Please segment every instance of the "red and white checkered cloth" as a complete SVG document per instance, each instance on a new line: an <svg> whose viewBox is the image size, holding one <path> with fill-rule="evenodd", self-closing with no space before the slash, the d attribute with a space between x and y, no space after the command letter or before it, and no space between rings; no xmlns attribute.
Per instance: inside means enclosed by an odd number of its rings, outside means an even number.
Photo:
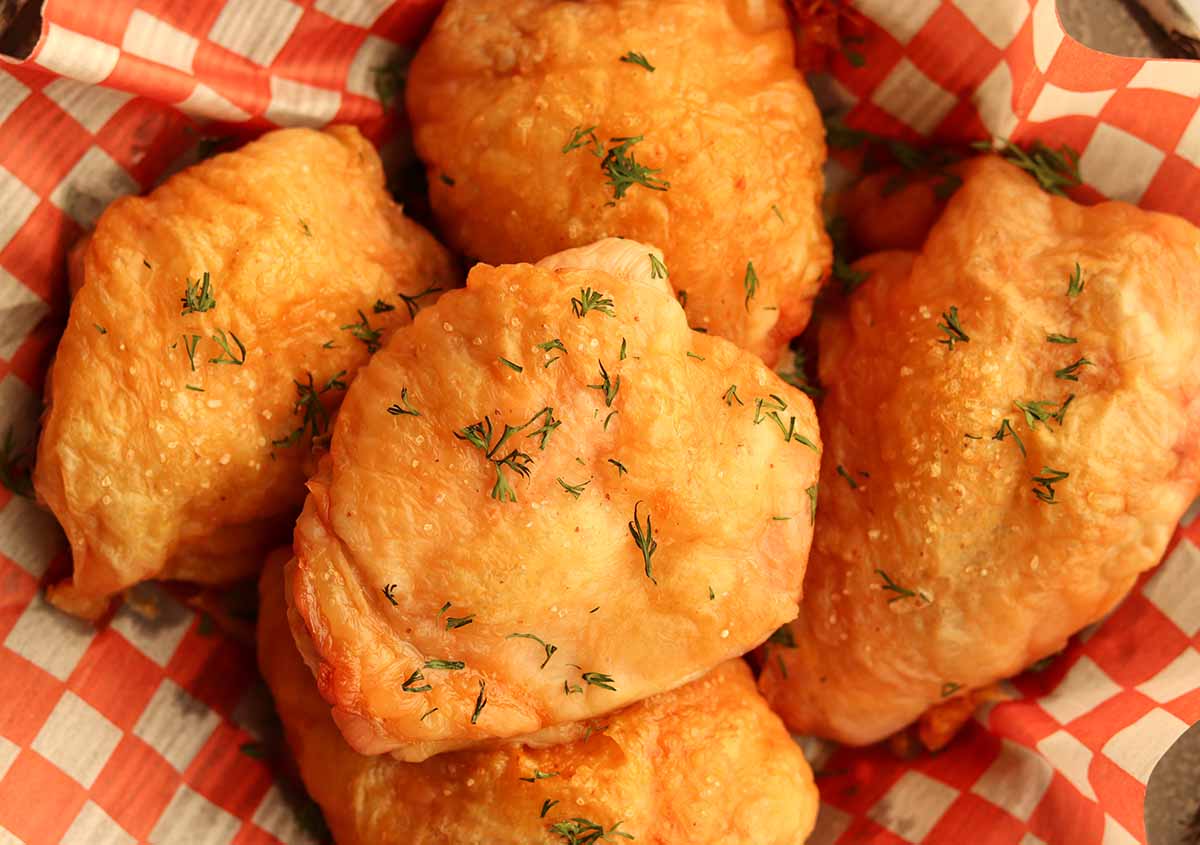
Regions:
<svg viewBox="0 0 1200 845"><path fill-rule="evenodd" d="M100 3L47 0L41 40L28 61L0 64L0 430L15 427L18 441L31 430L44 369L57 335L52 316L65 312L65 251L114 197L146 188L196 146L196 119L221 123L220 132L351 121L381 141L393 127L375 92L375 71L420 35L439 6L438 0L110 0ZM55 612L40 599L39 582L49 568L65 566L65 548L49 516L0 488L0 845L116 845L135 842L257 845L310 842L265 764L238 750L269 730L269 706L248 649L202 630L196 614L153 586L138 591L159 609L151 621L130 603L100 632ZM882 750L835 751L819 763L823 810L812 844L869 843L1112 845L1145 842L1142 799L1153 764L1200 713L1200 528L1194 509L1181 526L1168 557L1105 622L1084 633L1045 673L1024 675L1007 685L1012 699L986 707L946 752L905 763ZM860 68L840 57L817 88L850 108L850 124L892 135L967 140L993 135L1068 144L1081 151L1082 199L1117 197L1200 220L1200 62L1114 58L1094 53L1064 34L1051 0L857 0L868 21Z"/></svg>

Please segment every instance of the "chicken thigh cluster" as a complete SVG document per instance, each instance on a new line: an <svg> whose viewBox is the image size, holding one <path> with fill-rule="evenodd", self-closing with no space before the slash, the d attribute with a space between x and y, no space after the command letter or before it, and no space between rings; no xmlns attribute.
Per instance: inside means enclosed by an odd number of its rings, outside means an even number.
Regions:
<svg viewBox="0 0 1200 845"><path fill-rule="evenodd" d="M302 776L342 845L638 841L652 845L799 845L813 828L817 801L811 770L784 727L859 745L886 738L948 701L968 712L977 692L1063 647L1068 636L1103 616L1160 557L1175 525L1200 488L1200 231L1181 219L1111 202L1088 208L1049 194L1000 155L950 162L935 174L887 170L868 177L840 201L858 243L878 250L853 265L857 291L823 300L816 333L822 405L769 369L805 326L833 258L820 213L825 148L819 115L799 70L783 0L449 0L413 62L406 99L435 214L450 245L477 260L462 288L455 258L390 199L379 157L355 129L283 130L183 171L143 198L118 199L71 258L72 308L50 377L34 486L67 531L75 572L48 592L54 605L95 620L125 588L152 577L218 585L262 571L258 653ZM757 683L740 656L767 643Z"/></svg>

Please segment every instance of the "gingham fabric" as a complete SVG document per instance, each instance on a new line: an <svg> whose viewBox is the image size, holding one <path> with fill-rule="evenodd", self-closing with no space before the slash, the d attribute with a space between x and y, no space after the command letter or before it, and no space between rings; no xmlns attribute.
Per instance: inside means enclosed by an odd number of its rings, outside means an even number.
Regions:
<svg viewBox="0 0 1200 845"><path fill-rule="evenodd" d="M438 0L213 0L105 0L104 4L49 0L41 40L29 59L0 66L0 434L12 426L18 443L32 431L41 381L65 309L64 252L114 197L146 188L196 147L196 120L217 121L221 133L287 125L353 121L382 141L393 127L376 95L375 74L427 26ZM0 845L115 845L134 842L257 845L310 842L284 787L265 764L239 750L272 730L269 701L256 678L252 650L212 632L187 608L156 587L142 587L102 631L49 609L39 595L44 576L70 565L53 521L28 501L0 489ZM903 763L884 750L815 752L824 806L812 844L870 843L1123 845L1145 841L1141 802L1154 762L1200 714L1200 525L1192 513L1181 526L1168 557L1105 622L1079 636L1049 669L1007 683L1008 700L985 707L946 752ZM838 57L830 74L814 82L825 98L849 108L848 123L892 135L966 140L994 135L1068 143L1082 151L1083 200L1114 196L1200 220L1200 63L1115 58L1091 52L1062 33L1052 0L858 0L867 21L861 68Z"/></svg>

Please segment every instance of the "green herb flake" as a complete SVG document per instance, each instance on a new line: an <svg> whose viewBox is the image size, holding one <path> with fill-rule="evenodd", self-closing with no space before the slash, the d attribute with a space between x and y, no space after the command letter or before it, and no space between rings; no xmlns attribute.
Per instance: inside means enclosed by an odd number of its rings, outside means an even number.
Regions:
<svg viewBox="0 0 1200 845"><path fill-rule="evenodd" d="M548 829L552 833L560 837L562 845L594 845L600 842L610 842L615 835L630 840L635 839L632 835L619 830L622 821L607 829L602 826L582 817L574 817L550 825Z"/></svg>
<svg viewBox="0 0 1200 845"><path fill-rule="evenodd" d="M750 302L758 292L759 280L754 268L752 261L748 261L746 269L743 284L745 293L744 306L747 311L749 310Z"/></svg>
<svg viewBox="0 0 1200 845"><path fill-rule="evenodd" d="M520 373L523 372L524 367L506 358L499 356L498 358L499 362L516 372Z"/></svg>
<svg viewBox="0 0 1200 845"><path fill-rule="evenodd" d="M181 300L182 309L181 317L192 313L202 313L213 309L217 306L212 291L210 275L206 270L200 278L194 281L189 278L185 278L185 293Z"/></svg>
<svg viewBox="0 0 1200 845"><path fill-rule="evenodd" d="M616 691L613 678L606 674L595 672L586 672L581 674L581 679L588 684L594 686L611 691Z"/></svg>
<svg viewBox="0 0 1200 845"><path fill-rule="evenodd" d="M840 464L837 467L837 473L845 480L852 490L858 489L859 485L846 469Z"/></svg>
<svg viewBox="0 0 1200 845"><path fill-rule="evenodd" d="M412 406L408 398L408 391L407 387L402 387L400 397L400 402L392 405L388 406L387 411L390 415L397 416L407 415L417 417L421 416L421 413Z"/></svg>
<svg viewBox="0 0 1200 845"><path fill-rule="evenodd" d="M573 485L565 481L562 477L556 479L558 484L567 492L577 499L578 499L586 487L591 482L592 478L578 484Z"/></svg>
<svg viewBox="0 0 1200 845"><path fill-rule="evenodd" d="M445 630L449 631L469 625L473 623L475 616L473 613L463 617L447 617L445 623Z"/></svg>
<svg viewBox="0 0 1200 845"><path fill-rule="evenodd" d="M202 336L193 334L194 335L181 335L185 345L185 351L188 357L191 371L196 371L195 353Z"/></svg>
<svg viewBox="0 0 1200 845"><path fill-rule="evenodd" d="M441 659L427 659L424 663L422 668L440 670L457 671L465 668L465 663L462 661L456 661Z"/></svg>
<svg viewBox="0 0 1200 845"><path fill-rule="evenodd" d="M1085 285L1080 264L1076 261L1073 271L1068 280L1068 297L1072 298L1077 296L1083 292Z"/></svg>
<svg viewBox="0 0 1200 845"><path fill-rule="evenodd" d="M611 317L615 317L614 302L603 293L589 288L580 288L580 294L578 298L572 297L571 302L572 310L576 317L583 318L592 310Z"/></svg>
<svg viewBox="0 0 1200 845"><path fill-rule="evenodd" d="M655 71L655 67L651 65L643 54L634 51L630 51L620 57L619 61L637 65L652 73Z"/></svg>
<svg viewBox="0 0 1200 845"><path fill-rule="evenodd" d="M432 285L410 296L402 292L397 292L397 296L404 304L409 314L410 320L415 318L420 309L419 300L425 297L444 290L440 286Z"/></svg>
<svg viewBox="0 0 1200 845"><path fill-rule="evenodd" d="M470 721L472 725L476 724L480 715L487 703L486 690L486 683L481 679L479 682L479 690Z"/></svg>
<svg viewBox="0 0 1200 845"><path fill-rule="evenodd" d="M882 590L886 592L891 592L895 594L887 600L889 604L907 598L918 598L928 604L930 600L923 594L901 586L894 581L884 570L878 568L873 571L883 580Z"/></svg>
<svg viewBox="0 0 1200 845"><path fill-rule="evenodd" d="M630 187L637 185L656 191L667 191L671 183L653 176L661 169L650 168L638 162L631 148L644 140L642 135L610 138L610 147L599 165L608 178L607 184L614 190L611 205L623 198Z"/></svg>
<svg viewBox="0 0 1200 845"><path fill-rule="evenodd" d="M938 343L947 345L950 350L954 349L956 343L967 343L971 338L964 332L960 323L957 306L951 306L949 312L942 312L942 321L937 324L938 328L948 336L938 341Z"/></svg>
<svg viewBox="0 0 1200 845"><path fill-rule="evenodd" d="M537 781L555 777L559 775L558 771L552 772L543 772L540 770L535 768L532 776L519 778L519 780L523 782L534 783Z"/></svg>
<svg viewBox="0 0 1200 845"><path fill-rule="evenodd" d="M1074 362L1060 369L1055 371L1055 378L1062 380L1073 381L1079 381L1079 369L1085 366L1094 366L1094 363L1085 357L1081 357Z"/></svg>
<svg viewBox="0 0 1200 845"><path fill-rule="evenodd" d="M1057 504L1055 484L1069 478L1069 473L1043 466L1041 475L1032 477L1036 486L1031 490L1041 502L1049 504Z"/></svg>
<svg viewBox="0 0 1200 845"><path fill-rule="evenodd" d="M576 149L591 147L588 151L599 158L604 156L603 146L595 134L596 125L584 128L579 126L573 128L571 137L562 148L562 153L566 154Z"/></svg>
<svg viewBox="0 0 1200 845"><path fill-rule="evenodd" d="M310 433L314 441L325 437L329 431L330 416L319 396L333 390L346 390L346 383L340 379L347 373L343 370L332 376L320 389L316 388L312 372L307 373L307 384L294 380L298 397L293 407L293 414L301 416L301 424L284 438L273 441L274 446L289 447L296 444L306 432Z"/></svg>
<svg viewBox="0 0 1200 845"><path fill-rule="evenodd" d="M545 658L538 668L544 670L544 668L558 649L555 645L547 642L532 633L514 633L506 636L506 639L518 638L531 640L542 646L545 654Z"/></svg>
<svg viewBox="0 0 1200 845"><path fill-rule="evenodd" d="M665 279L669 277L669 272L664 262L654 253L648 253L651 266L651 279Z"/></svg>
<svg viewBox="0 0 1200 845"><path fill-rule="evenodd" d="M502 502L517 502L516 493L509 484L504 470L509 470L524 478L528 478L530 474L529 466L534 460L530 454L514 448L502 453L501 449L510 437L521 431L540 416L543 412L539 412L532 420L520 426L505 424L503 432L493 441L495 430L489 417L454 432L454 436L458 439L466 441L483 452L486 459L493 464L496 472L496 480L491 492L491 497Z"/></svg>
<svg viewBox="0 0 1200 845"><path fill-rule="evenodd" d="M359 322L342 325L338 329L348 331L357 339L363 342L366 346L369 354L374 354L381 346L381 330L374 328L370 325L367 317L362 310L358 310Z"/></svg>
<svg viewBox="0 0 1200 845"><path fill-rule="evenodd" d="M635 504L634 517L628 524L629 530L643 557L645 575L652 583L658 584L652 573L652 558L658 545L653 536L653 530L650 513L647 512L644 527L640 520L638 510L641 503L640 501Z"/></svg>
<svg viewBox="0 0 1200 845"><path fill-rule="evenodd" d="M590 389L595 389L603 392L605 399L605 406L611 407L620 388L621 382L619 373L615 379L611 379L602 361L598 361L600 369L601 379L601 383L586 385Z"/></svg>
<svg viewBox="0 0 1200 845"><path fill-rule="evenodd" d="M544 352L549 352L553 350L562 352L563 355L556 355L550 358L544 363L543 367L547 368L555 361L567 354L566 347L558 337L538 344L537 343L536 348Z"/></svg>
<svg viewBox="0 0 1200 845"><path fill-rule="evenodd" d="M404 681L401 688L403 692L414 694L428 692L432 690L432 686L427 683L422 683L425 679L420 669L417 669Z"/></svg>
<svg viewBox="0 0 1200 845"><path fill-rule="evenodd" d="M225 331L217 328L217 334L211 336L222 350L222 355L214 358L209 359L209 363L218 364L228 364L240 366L244 365L246 357L246 348L234 333L230 330L227 337ZM231 338L241 354L240 359L232 352L227 339Z"/></svg>
<svg viewBox="0 0 1200 845"><path fill-rule="evenodd" d="M1007 139L1001 139L998 149L993 142L982 141L972 145L976 149L988 152L995 152L1033 176L1041 188L1051 194L1063 195L1066 189L1082 184L1078 168L1079 154L1065 143L1055 150L1040 141L1036 141L1025 150Z"/></svg>
<svg viewBox="0 0 1200 845"><path fill-rule="evenodd" d="M1046 340L1051 343L1068 345L1078 343L1077 338L1056 333L1046 335Z"/></svg>
<svg viewBox="0 0 1200 845"><path fill-rule="evenodd" d="M1027 454L1023 442L1011 424L1008 418L1004 418L997 432L992 436L992 440L1003 441L1005 437L1011 435L1014 439L1023 457Z"/></svg>

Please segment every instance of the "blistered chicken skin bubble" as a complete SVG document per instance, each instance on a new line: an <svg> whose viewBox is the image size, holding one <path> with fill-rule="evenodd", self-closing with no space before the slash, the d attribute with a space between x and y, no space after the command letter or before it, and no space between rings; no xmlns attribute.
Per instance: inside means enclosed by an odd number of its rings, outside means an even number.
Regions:
<svg viewBox="0 0 1200 845"><path fill-rule="evenodd" d="M449 753L420 763L402 763L387 756L361 757L345 743L294 645L288 629L281 567L290 552L286 549L267 564L262 577L258 637L259 664L271 690L302 776L339 845L445 845L484 842L500 845L575 841L568 834L604 831L614 843L625 841L616 833L626 833L638 843L673 845L684 842L729 845L799 845L813 828L818 800L809 765L779 720L758 695L747 667L739 659L726 662L689 684L583 725L578 741L549 748L531 748L510 744L500 748Z"/></svg>
<svg viewBox="0 0 1200 845"><path fill-rule="evenodd" d="M795 648L773 645L759 684L792 729L858 744L878 740L910 723L929 707L993 683L1060 649L1071 634L1103 616L1161 556L1177 522L1200 488L1200 334L1193 305L1200 294L1200 231L1181 219L1112 202L1089 208L1041 192L1031 178L993 156L968 164L965 180L919 253L880 253L855 265L871 275L850 299L846 310L820 326L820 379L827 392L819 413L825 443L815 540L799 619L791 626Z"/></svg>
<svg viewBox="0 0 1200 845"><path fill-rule="evenodd" d="M520 265L474 267L466 290L448 294L396 335L350 388L295 534L296 559L289 567L289 600L296 639L351 746L363 753L391 752L408 761L498 738L562 739L561 727L680 685L759 643L795 613L811 531L808 486L816 481L820 445L811 403L752 356L721 339L694 332L662 279L650 272L652 248L614 239L570 258L593 269Z"/></svg>
<svg viewBox="0 0 1200 845"><path fill-rule="evenodd" d="M102 214L94 232L72 258L72 287L76 293L46 391L47 405L34 480L37 493L59 519L73 548L74 578L50 589L50 600L65 610L94 619L104 612L112 596L142 580L158 577L217 583L255 573L266 550L287 538L292 517L301 505L311 440L326 433L330 415L359 366L415 309L458 280L449 254L390 200L378 156L355 129L337 126L324 132L297 129L273 132L235 152L215 157L175 175L145 197L119 199Z"/></svg>
<svg viewBox="0 0 1200 845"><path fill-rule="evenodd" d="M658 245L692 326L727 338L772 363L809 320L811 303L832 259L820 212L824 139L819 114L793 59L793 40L783 2L739 0L449 0L413 62L406 92L416 147L428 169L431 200L447 239L463 252L492 263L536 260L547 254L608 236L625 236Z"/></svg>

